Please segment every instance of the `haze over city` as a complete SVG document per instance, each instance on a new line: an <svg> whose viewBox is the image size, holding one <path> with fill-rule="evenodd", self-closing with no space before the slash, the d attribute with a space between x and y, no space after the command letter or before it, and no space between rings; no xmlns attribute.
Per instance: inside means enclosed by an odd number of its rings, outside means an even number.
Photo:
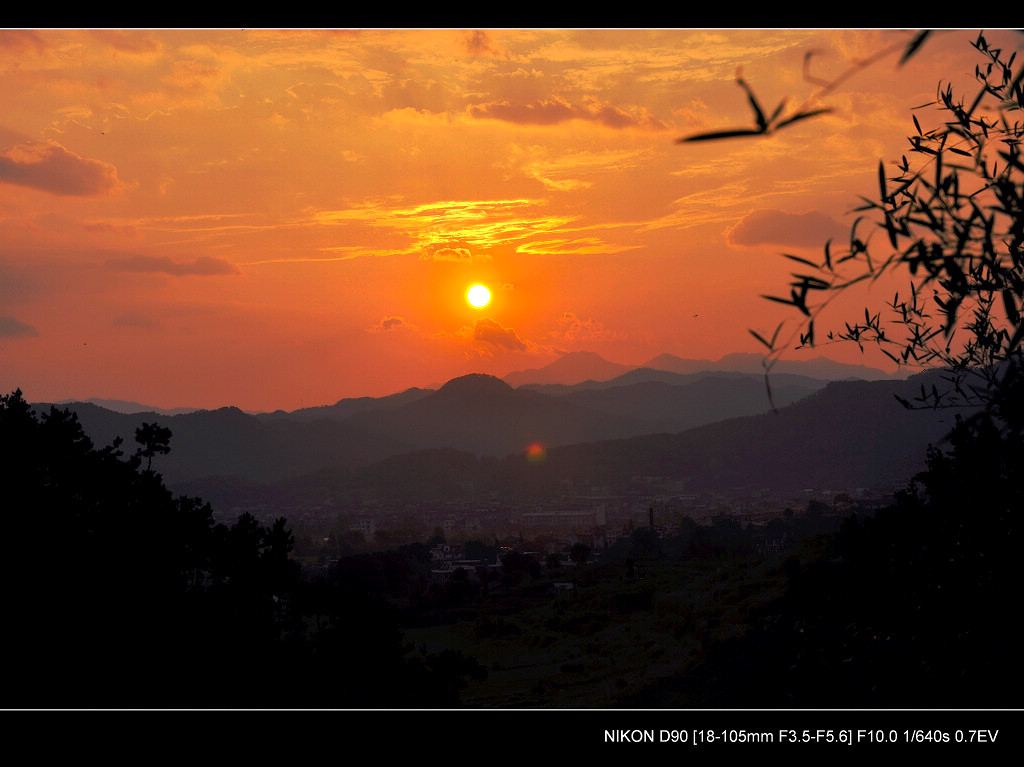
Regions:
<svg viewBox="0 0 1024 767"><path fill-rule="evenodd" d="M466 30L74 30L0 30L0 299L0 388L40 402L101 396L167 407L292 409L440 384L473 371L495 375L544 366L569 351L593 351L614 362L636 366L662 353L704 359L760 350L749 329L771 330L788 312L760 295L784 292L790 266L782 252L817 258L828 238L847 238L860 195L876 194L878 161L895 162L907 148L911 108L933 101L938 79L973 75L972 32L940 33L902 67L897 61L911 34L895 30ZM750 103L735 81L739 73L769 110L779 103L832 110L763 139L678 143L687 134L752 125ZM813 353L894 371L885 358L831 345ZM489 289L489 301L471 304L468 290L477 283ZM891 296L891 286L875 285L874 302ZM863 293L836 309L862 310ZM921 124L937 118L932 110L919 110Z"/></svg>

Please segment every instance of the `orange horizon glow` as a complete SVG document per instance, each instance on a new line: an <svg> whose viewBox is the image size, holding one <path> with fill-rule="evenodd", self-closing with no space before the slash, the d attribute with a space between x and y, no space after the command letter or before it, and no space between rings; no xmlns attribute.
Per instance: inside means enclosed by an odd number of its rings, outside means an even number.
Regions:
<svg viewBox="0 0 1024 767"><path fill-rule="evenodd" d="M638 366L663 353L702 360L761 350L748 330L769 332L787 313L760 295L784 292L792 271L782 252L816 259L827 239L848 236L856 205L876 191L878 163L897 161L913 128L910 109L934 99L938 81L968 79L976 61L967 30L937 33L913 59L897 67L899 44L913 33L896 30L506 29L226 30L0 30L0 89L6 109L0 120L0 388L39 403L88 397L128 400L155 406L284 410L426 387L475 371L496 375L544 366L570 351L593 351L613 362ZM735 79L739 70L766 104L824 102L833 111L762 139L679 144L680 135L750 123L750 105ZM820 85L803 77L804 55L813 50L813 74L830 78L889 46L896 51L819 97ZM807 353L891 369L886 360L834 344ZM836 308L856 314L893 296L881 282ZM474 307L466 292L475 283L488 288L490 300Z"/></svg>

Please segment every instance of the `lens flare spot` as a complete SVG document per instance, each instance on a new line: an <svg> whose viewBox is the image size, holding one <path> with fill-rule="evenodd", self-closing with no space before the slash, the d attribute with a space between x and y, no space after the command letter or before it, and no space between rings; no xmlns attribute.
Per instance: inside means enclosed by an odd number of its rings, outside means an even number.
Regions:
<svg viewBox="0 0 1024 767"><path fill-rule="evenodd" d="M544 461L546 457L546 448L539 442L535 442L528 446L526 450L526 458L529 463L539 463Z"/></svg>
<svg viewBox="0 0 1024 767"><path fill-rule="evenodd" d="M487 305L490 301L491 295L489 290L483 285L478 284L471 287L468 292L467 297L468 302L476 307L481 308Z"/></svg>

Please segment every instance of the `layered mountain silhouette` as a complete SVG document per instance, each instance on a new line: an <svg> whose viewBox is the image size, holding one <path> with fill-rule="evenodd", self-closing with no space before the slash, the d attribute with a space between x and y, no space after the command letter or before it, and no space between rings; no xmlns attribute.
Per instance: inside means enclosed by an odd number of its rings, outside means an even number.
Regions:
<svg viewBox="0 0 1024 767"><path fill-rule="evenodd" d="M326 419L312 421L290 420L264 420L232 407L165 417L155 412L126 414L114 412L88 403L69 403L59 406L76 412L87 435L99 446L110 445L118 436L124 440L122 450L130 453L136 446L133 441L135 432L143 423L157 423L172 430L171 451L154 462L169 486L206 476L230 476L252 481L271 481L303 474L325 465L362 466L395 454L412 450L414 446L377 434L371 434L343 421Z"/></svg>
<svg viewBox="0 0 1024 767"><path fill-rule="evenodd" d="M682 482L686 494L763 490L795 494L807 489L902 488L923 466L928 445L941 445L954 422L955 414L944 410L907 410L895 397L911 398L938 378L926 373L906 381L832 381L814 393L776 411L727 419L674 433L657 433L549 447L542 462L531 462L519 451L501 458L489 458L467 449L436 447L401 453L361 466L324 466L303 476L258 484L222 478L189 483L181 489L230 507L263 502L316 504L332 499L377 497L399 503L468 500L485 491L497 492L503 500L528 502L562 492L567 485L581 489L599 487L617 493L650 477ZM465 394L478 398L476 406L503 400L516 418L523 413L517 408L528 400L516 400L489 380L455 380L444 394L456 400Z"/></svg>
<svg viewBox="0 0 1024 767"><path fill-rule="evenodd" d="M85 402L116 412L127 414L144 413L156 413L167 416L195 412L198 408L179 407L175 408L158 408L131 401L112 399L88 398ZM68 400L60 404L76 402L75 400Z"/></svg>
<svg viewBox="0 0 1024 767"><path fill-rule="evenodd" d="M562 470L585 474L590 481L619 472L685 477L714 486L781 483L866 484L871 478L908 477L923 458L925 446L941 437L952 423L948 414L909 413L897 404L894 394L911 398L920 385L913 380L834 381L793 373L773 373L767 384L762 372L713 371L683 372L643 367L600 381L590 379L570 385L534 383L516 388L496 377L476 373L454 379L437 390L413 389L386 397L344 398L333 405L253 415L232 407L170 415L154 412L121 413L90 403L65 404L77 413L88 435L100 446L122 436L126 450L132 451L134 431L146 421L172 429L171 453L154 462L172 489L217 477L219 483L275 483L329 471L361 472L388 460L438 450L457 451L473 456L522 456L532 443L543 443L550 456L544 471ZM828 360L794 363L796 370L826 371L835 377L852 371ZM672 361L662 355L660 364L687 369L705 361ZM761 365L754 355L739 355L731 364Z"/></svg>

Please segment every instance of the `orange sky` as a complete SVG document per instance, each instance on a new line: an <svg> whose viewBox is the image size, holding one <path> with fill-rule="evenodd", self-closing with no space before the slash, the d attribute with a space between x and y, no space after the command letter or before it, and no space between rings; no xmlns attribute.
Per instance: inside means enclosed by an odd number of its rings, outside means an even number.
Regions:
<svg viewBox="0 0 1024 767"><path fill-rule="evenodd" d="M817 256L827 236L847 234L859 196L875 193L877 164L906 153L911 107L933 100L939 79L966 82L977 60L968 43L977 32L944 32L901 69L896 52L858 73L815 104L835 110L764 139L678 145L687 133L752 124L746 97L734 82L738 66L768 109L787 96L796 104L815 97L817 87L803 78L802 60L813 49L813 75L830 79L848 70L852 62L906 41L909 33L885 30L71 30L0 30L0 390L22 389L31 401L95 397L127 399L161 407L234 405L251 410L291 409L440 383L467 372L505 373L546 364L565 351L590 350L616 362L639 364L661 353L713 359L734 351L759 351L748 329L769 330L787 313L758 295L783 291L790 269L780 252ZM489 286L494 300L482 310L468 305L464 293L475 281ZM861 362L848 350L829 346L827 356Z"/></svg>

